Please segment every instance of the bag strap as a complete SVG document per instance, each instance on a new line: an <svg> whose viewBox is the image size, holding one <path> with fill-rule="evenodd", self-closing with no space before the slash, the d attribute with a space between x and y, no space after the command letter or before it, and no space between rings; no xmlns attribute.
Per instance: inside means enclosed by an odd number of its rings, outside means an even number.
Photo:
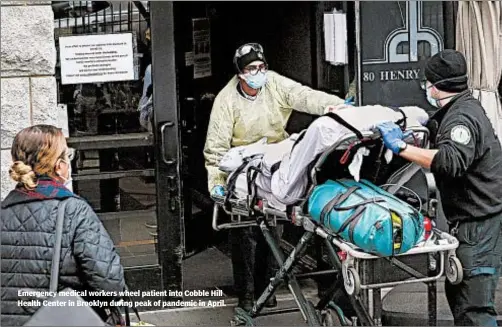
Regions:
<svg viewBox="0 0 502 327"><path fill-rule="evenodd" d="M231 211L231 208L230 199L235 189L236 183L239 176L245 169L248 165L255 157L256 156L254 156L250 157L244 158L242 164L229 175L227 186L227 192L224 199L224 206L226 210Z"/></svg>
<svg viewBox="0 0 502 327"><path fill-rule="evenodd" d="M342 194L339 194L327 203L323 208L321 212L320 219L321 224L325 224L325 219L328 214L334 209L336 210L336 208L335 207L341 204L346 200L348 199L351 194L352 194L360 188L359 186L355 186L348 188L346 192Z"/></svg>
<svg viewBox="0 0 502 327"><path fill-rule="evenodd" d="M123 308L125 309L125 320L126 326L131 326L131 324L129 310L128 306L127 305ZM138 322L142 321L138 319Z"/></svg>
<svg viewBox="0 0 502 327"><path fill-rule="evenodd" d="M411 180L411 178L422 168L417 164L411 164L404 172L396 184L391 186L387 189L387 192L394 195L401 187L409 181Z"/></svg>
<svg viewBox="0 0 502 327"><path fill-rule="evenodd" d="M66 202L66 199L61 201L58 205L55 235L54 253L52 258L52 262L50 280L50 292L57 292L59 276L59 268L61 256L62 241L64 218Z"/></svg>
<svg viewBox="0 0 502 327"><path fill-rule="evenodd" d="M258 176L258 174L263 174L260 168L259 168L252 166L247 170L246 174L246 178L248 191L248 213L250 217L254 217L255 216L255 212L254 207L257 201L257 190L256 179Z"/></svg>
<svg viewBox="0 0 502 327"><path fill-rule="evenodd" d="M302 131L299 134L297 138L293 144L292 148L291 148L290 152L291 154L293 150L297 145L304 137L306 133L306 129Z"/></svg>
<svg viewBox="0 0 502 327"><path fill-rule="evenodd" d="M393 106L388 107L390 108L401 113L403 117L403 118L400 119L394 122L397 123L395 124L400 125L400 126L403 131L407 129L407 118L408 118L405 113L401 108Z"/></svg>
<svg viewBox="0 0 502 327"><path fill-rule="evenodd" d="M356 136L359 140L363 140L364 138L362 133L356 128L350 124L345 120L337 114L333 112L329 112L324 115L325 116L330 117L341 125L345 127L355 134Z"/></svg>
<svg viewBox="0 0 502 327"><path fill-rule="evenodd" d="M126 325L124 326L131 326L131 322L129 308L127 305L124 307L125 313L125 319ZM142 321L140 317L139 313L137 309L134 305L134 302L132 308L132 309L135 314L138 321L139 322L141 322Z"/></svg>
<svg viewBox="0 0 502 327"><path fill-rule="evenodd" d="M132 308L132 310L135 314L138 320L138 322L141 322L141 319L138 311L134 303L129 295L128 295L123 298L126 298L133 304L131 308ZM126 326L130 326L130 317L129 308L127 305L124 307L126 315ZM127 283L124 288L125 291L128 291L129 289L127 285Z"/></svg>

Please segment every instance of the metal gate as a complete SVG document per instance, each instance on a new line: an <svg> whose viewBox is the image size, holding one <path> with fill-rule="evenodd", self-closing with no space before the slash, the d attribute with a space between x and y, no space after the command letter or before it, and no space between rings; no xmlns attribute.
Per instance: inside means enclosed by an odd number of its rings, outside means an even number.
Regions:
<svg viewBox="0 0 502 327"><path fill-rule="evenodd" d="M145 70L151 62L151 51L149 43L149 3L145 1L72 1L53 1L53 9L55 16L55 39L58 56L56 71L58 87L58 103L67 108L69 135L68 144L77 150L78 156L72 167L73 186L75 193L86 199L92 206L110 234L121 256L123 265L131 271L143 271L151 268L155 273L145 274L146 278L128 278L129 283L143 281L144 285L128 286L132 289L145 288L160 289L160 273L157 240L155 165L153 134L151 130L140 125L138 106L144 91L144 82ZM120 33L132 33L133 47L134 79L128 81L75 84L63 84L61 73L60 42L61 38L69 36L122 34Z"/></svg>

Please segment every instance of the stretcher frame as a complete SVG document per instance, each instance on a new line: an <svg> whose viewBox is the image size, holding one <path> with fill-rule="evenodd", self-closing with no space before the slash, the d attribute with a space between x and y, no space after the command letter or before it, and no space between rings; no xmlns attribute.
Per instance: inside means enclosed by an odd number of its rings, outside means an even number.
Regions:
<svg viewBox="0 0 502 327"><path fill-rule="evenodd" d="M380 289L411 283L426 283L428 290L428 322L431 327L437 325L437 312L436 283L444 274L452 284L459 284L463 277L461 264L455 253L458 243L457 239L449 234L433 228L431 236L421 246L415 247L405 253L386 258L363 252L353 245L341 239L331 231L311 219L304 209L305 201L292 207L289 213L269 207L266 200L261 200L255 203L255 194L249 194L245 200L230 199L230 211L225 204L225 196L213 196L214 206L212 225L214 230L218 230L259 226L274 256L280 267L268 286L255 303L250 313L238 308L231 325L253 325L253 319L259 316L266 303L282 282L286 283L305 321L311 326L356 325L372 326L381 324L381 310ZM315 236L321 238L327 250L328 258L334 269L317 273L317 275L338 273L338 277L320 301L315 305L305 298L297 281L297 277L291 272ZM407 274L412 279L375 283L361 281L361 269L364 261L385 260ZM308 199L317 185L317 175L327 158L336 150L345 150L362 142L373 141L381 138L379 132L363 132L363 140L359 140L354 134L348 134L322 153L311 170L312 183L304 199ZM286 258L268 228L285 223L291 223L304 229L304 233L293 250ZM331 301L343 285L356 314L350 321L343 314L337 305ZM430 173L426 173L429 195L434 193L434 198L428 200L422 208L430 219L435 218L436 194L434 179ZM402 262L401 258L417 255L427 255L427 274L418 271ZM422 134L421 147L427 147L429 131L424 127L407 129L415 135ZM230 216L230 222L220 224L218 220L220 208ZM367 297L370 290L375 291L372 301ZM346 257L342 260L339 255L338 251L345 253ZM445 269L445 262L450 266Z"/></svg>

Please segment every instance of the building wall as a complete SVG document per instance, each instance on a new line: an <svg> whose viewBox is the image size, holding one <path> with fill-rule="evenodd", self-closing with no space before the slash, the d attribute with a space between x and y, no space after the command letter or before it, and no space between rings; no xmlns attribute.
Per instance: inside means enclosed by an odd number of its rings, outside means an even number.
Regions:
<svg viewBox="0 0 502 327"><path fill-rule="evenodd" d="M261 14L262 30L259 34L264 38L263 45L265 49L265 55L272 70L276 71L303 84L312 86L312 38L311 23L312 13L315 3L302 1L293 1L288 3L280 2L272 2Z"/></svg>
<svg viewBox="0 0 502 327"><path fill-rule="evenodd" d="M54 17L50 1L7 1L1 0L1 7L1 102L1 199L3 199L14 186L14 182L10 179L8 171L12 162L10 151L13 139L17 132L28 126L41 123L54 125L61 127L67 125L66 113L64 109L58 109L57 102L57 89L55 77L56 53L54 38Z"/></svg>

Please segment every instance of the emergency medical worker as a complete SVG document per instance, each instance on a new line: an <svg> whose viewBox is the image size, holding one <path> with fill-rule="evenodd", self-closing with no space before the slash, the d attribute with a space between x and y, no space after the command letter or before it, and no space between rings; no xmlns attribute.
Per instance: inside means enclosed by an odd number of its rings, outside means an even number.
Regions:
<svg viewBox="0 0 502 327"><path fill-rule="evenodd" d="M446 281L445 290L455 325L484 326L497 326L495 306L495 293L500 274L502 254L502 152L500 143L488 118L480 102L473 97L468 89L467 65L463 54L453 50L445 50L428 59L425 69L426 82L421 83L430 104L440 109L430 118L429 126L437 126L431 129L431 149L423 149L408 145L403 140L403 134L400 128L392 123L385 123L379 126L386 146L395 153L408 160L430 169L434 175L441 195L443 210L451 229L451 233L458 238L460 244L456 252L463 267L463 281L457 285L453 285Z"/></svg>
<svg viewBox="0 0 502 327"><path fill-rule="evenodd" d="M237 48L234 57L235 75L216 97L212 109L204 152L206 166L208 173L208 186L211 194L224 195L227 175L218 169L218 165L224 154L232 147L251 144L264 137L268 137L268 143L280 142L288 137L285 127L293 109L316 115L322 115L328 106L343 104L345 101L336 96L312 89L269 70L261 44L250 43ZM269 282L276 264L259 229L242 229L231 230L232 254L235 286L239 294L239 306L246 310L252 309L254 298L259 296ZM270 307L277 304L274 296L266 305ZM276 237L280 237L275 229Z"/></svg>

